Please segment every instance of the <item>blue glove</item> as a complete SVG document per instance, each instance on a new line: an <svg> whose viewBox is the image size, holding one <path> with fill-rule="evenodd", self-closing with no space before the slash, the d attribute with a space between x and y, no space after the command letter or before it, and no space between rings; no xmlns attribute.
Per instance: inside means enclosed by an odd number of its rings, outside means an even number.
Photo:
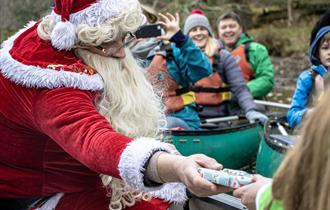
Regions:
<svg viewBox="0 0 330 210"><path fill-rule="evenodd" d="M257 111L251 110L252 111L248 111L246 114L246 117L250 123L254 123L257 119L258 120L263 124L264 124L268 121L268 117L265 115Z"/></svg>

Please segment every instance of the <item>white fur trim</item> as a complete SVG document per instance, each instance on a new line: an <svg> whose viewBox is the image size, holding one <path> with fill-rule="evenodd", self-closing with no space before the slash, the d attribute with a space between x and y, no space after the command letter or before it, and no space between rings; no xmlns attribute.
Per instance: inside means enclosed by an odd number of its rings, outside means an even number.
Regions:
<svg viewBox="0 0 330 210"><path fill-rule="evenodd" d="M13 45L15 39L20 35L26 30L36 23L30 22L26 28L22 29L2 44L2 48L4 48L0 50L0 70L3 76L16 83L28 87L46 88L51 89L61 87L70 87L79 89L83 90L87 90L98 91L103 89L103 80L99 74L90 75L71 72L63 71L57 71L55 70L42 68L37 66L26 65L17 61L11 56L9 52Z"/></svg>
<svg viewBox="0 0 330 210"><path fill-rule="evenodd" d="M146 138L138 138L133 141L127 146L123 152L119 163L119 167L120 175L125 182L132 187L142 191L150 193L152 196L156 197L172 202L176 203L180 203L184 202L187 198L186 193L186 187L181 183L169 183L156 187L145 187L143 180L143 176L144 166L146 162L155 151L162 150L171 153L171 148L165 143L157 141L151 138Z"/></svg>
<svg viewBox="0 0 330 210"><path fill-rule="evenodd" d="M95 26L100 25L110 18L116 17L125 11L126 12L133 9L137 8L140 3L136 0L98 0L97 2L86 8L82 10L75 13L71 14L69 18L70 22L77 26L81 24L86 24L90 26ZM61 21L61 16L52 11L52 15L56 23L57 22Z"/></svg>
<svg viewBox="0 0 330 210"><path fill-rule="evenodd" d="M37 210L54 210L56 207L59 201L63 196L64 194L62 193L58 193L56 194L47 200L46 204L45 202L41 207L34 209Z"/></svg>
<svg viewBox="0 0 330 210"><path fill-rule="evenodd" d="M60 21L55 26L51 34L51 42L54 47L59 50L71 50L74 45L76 41L76 38L75 27L71 22L67 21L64 22Z"/></svg>

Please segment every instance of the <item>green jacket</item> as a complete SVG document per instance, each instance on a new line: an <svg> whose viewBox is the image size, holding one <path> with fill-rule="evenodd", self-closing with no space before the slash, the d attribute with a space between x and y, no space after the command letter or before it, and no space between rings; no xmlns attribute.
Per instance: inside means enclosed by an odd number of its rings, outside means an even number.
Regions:
<svg viewBox="0 0 330 210"><path fill-rule="evenodd" d="M254 98L261 98L267 95L272 89L274 82L274 75L273 66L267 50L265 46L259 43L254 42L252 38L243 33L237 42L235 48L239 46L248 42L252 42L251 43L248 49L248 59L255 74L255 78L249 81L247 85Z"/></svg>

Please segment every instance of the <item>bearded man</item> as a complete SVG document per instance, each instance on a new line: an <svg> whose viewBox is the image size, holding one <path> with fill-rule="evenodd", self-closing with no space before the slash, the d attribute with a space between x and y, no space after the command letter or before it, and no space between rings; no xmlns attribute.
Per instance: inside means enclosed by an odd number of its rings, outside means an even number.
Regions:
<svg viewBox="0 0 330 210"><path fill-rule="evenodd" d="M186 157L178 155L173 147L159 141L164 122L164 114L161 103L128 50L124 48L126 38L138 28L144 21L139 2L135 0L56 0L52 13L36 23L32 23L4 42L0 54L0 146L0 206L9 209L74 210L131 209L166 209L173 203L183 202L186 198L186 185L191 192L199 196L205 196L219 193L228 190L204 180L198 173L197 167L220 169L222 166L214 160L202 155Z"/></svg>

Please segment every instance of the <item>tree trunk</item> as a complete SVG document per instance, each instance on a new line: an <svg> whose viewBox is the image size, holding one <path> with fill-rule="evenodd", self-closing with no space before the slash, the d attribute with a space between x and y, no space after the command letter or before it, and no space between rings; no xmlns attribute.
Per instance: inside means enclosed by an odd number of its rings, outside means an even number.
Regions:
<svg viewBox="0 0 330 210"><path fill-rule="evenodd" d="M290 26L291 26L293 21L292 6L292 0L287 0L287 17L288 17L287 21L287 25Z"/></svg>

